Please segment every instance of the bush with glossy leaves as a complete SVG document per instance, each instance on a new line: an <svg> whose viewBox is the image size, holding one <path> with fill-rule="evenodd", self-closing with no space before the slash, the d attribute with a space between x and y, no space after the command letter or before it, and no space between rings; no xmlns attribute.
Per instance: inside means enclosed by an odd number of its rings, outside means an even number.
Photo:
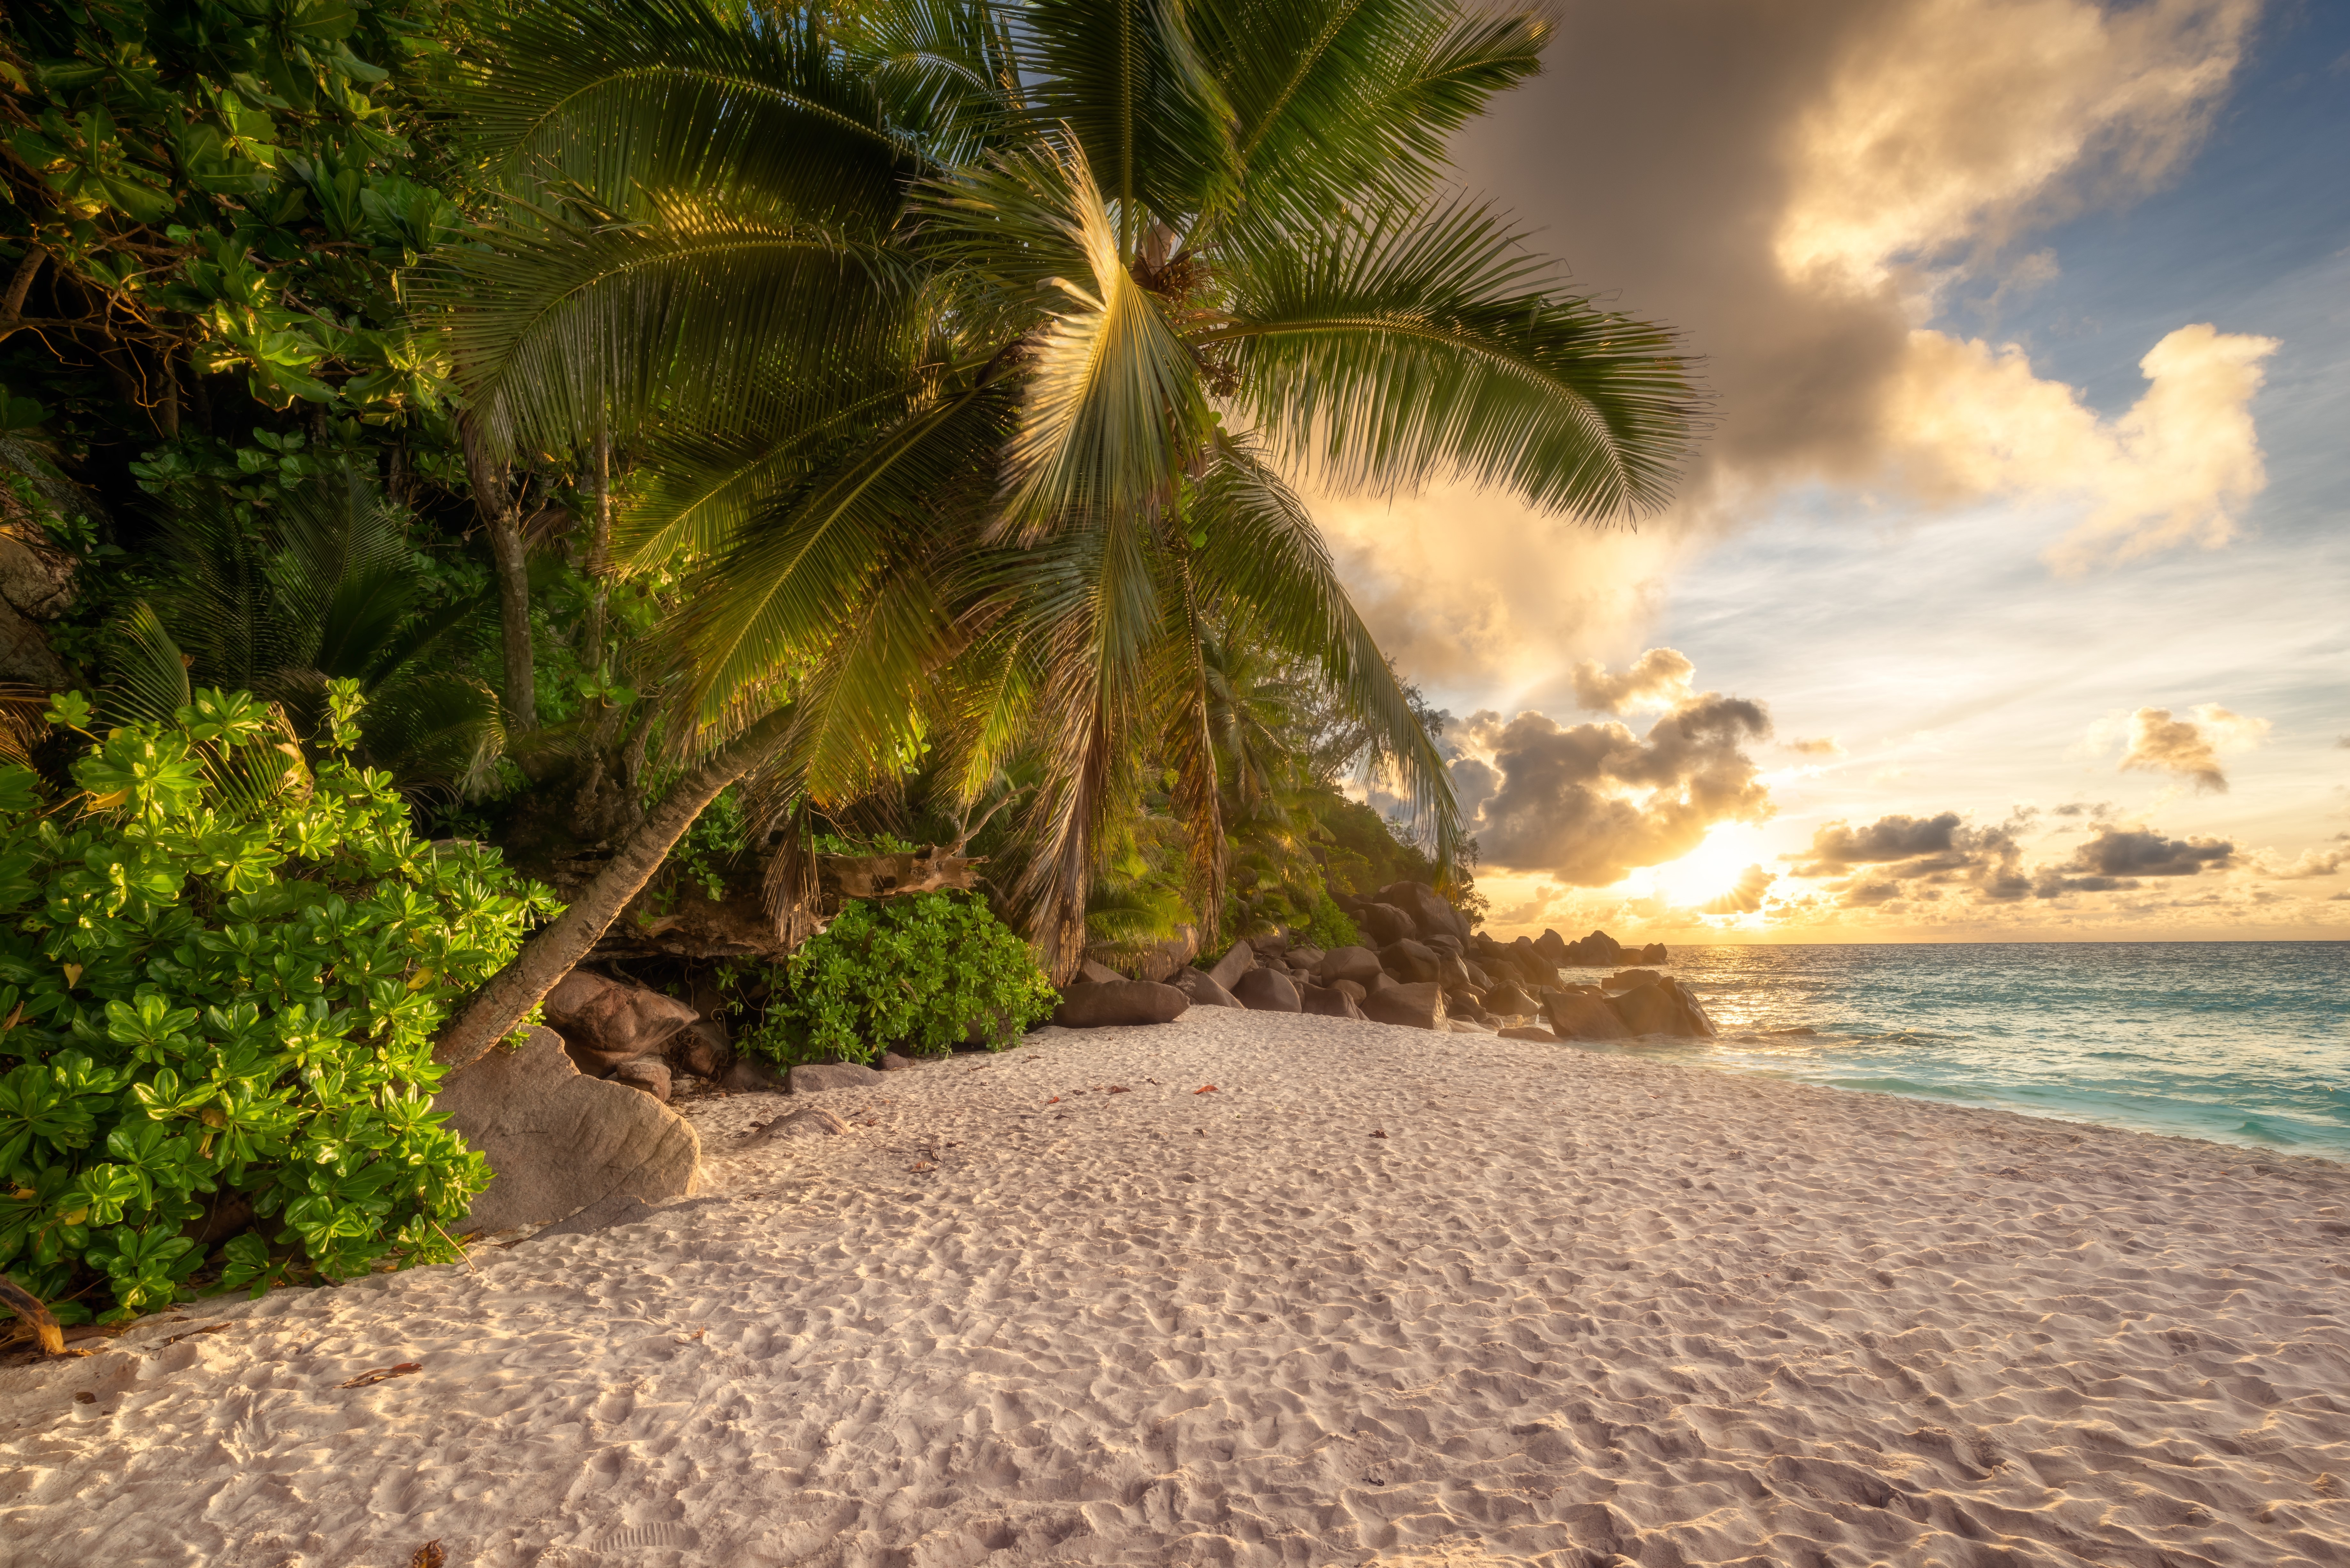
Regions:
<svg viewBox="0 0 2350 1568"><path fill-rule="evenodd" d="M775 1062L870 1061L884 1050L941 1054L978 1033L993 1050L1011 1046L1028 1025L1050 1012L1056 996L1025 943L979 900L930 892L881 899L851 901L830 925L793 954L788 964L790 999L743 1041L745 1048Z"/></svg>
<svg viewBox="0 0 2350 1568"><path fill-rule="evenodd" d="M335 1279L459 1255L444 1227L490 1179L486 1162L431 1109L441 1072L431 1053L445 1009L506 963L533 921L556 908L545 889L515 878L488 848L420 843L388 777L350 764L356 689L336 682L326 757L313 772L277 711L245 696L200 691L170 727L128 726L90 741L64 790L19 758L0 763L0 1268L69 1321L150 1311L205 1286L254 1288L309 1275ZM53 701L46 719L71 730L88 722L88 707L72 695ZM213 1248L199 1238L232 1228L250 1210L251 1225Z"/></svg>

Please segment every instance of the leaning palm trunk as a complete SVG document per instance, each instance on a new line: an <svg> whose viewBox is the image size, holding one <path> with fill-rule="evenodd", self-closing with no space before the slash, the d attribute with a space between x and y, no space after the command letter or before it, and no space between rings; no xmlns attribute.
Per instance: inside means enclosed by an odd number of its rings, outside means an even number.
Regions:
<svg viewBox="0 0 2350 1568"><path fill-rule="evenodd" d="M716 796L760 764L784 736L791 716L786 711L771 714L677 783L623 843L619 850L560 918L531 938L511 963L483 987L440 1035L433 1059L452 1073L470 1065L516 1027L566 974L585 957L634 897L650 882L675 845Z"/></svg>

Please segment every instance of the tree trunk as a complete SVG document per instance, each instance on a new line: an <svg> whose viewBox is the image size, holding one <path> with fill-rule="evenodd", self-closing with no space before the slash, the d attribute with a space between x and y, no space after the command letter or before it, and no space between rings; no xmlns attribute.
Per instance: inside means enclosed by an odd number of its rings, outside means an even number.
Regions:
<svg viewBox="0 0 2350 1568"><path fill-rule="evenodd" d="M610 490L610 445L608 431L599 425L595 440L593 452L595 513L586 569L591 583L590 597L583 629L581 664L593 672L603 666L607 610L607 584L612 511Z"/></svg>
<svg viewBox="0 0 2350 1568"><path fill-rule="evenodd" d="M592 948L637 893L650 880L679 839L723 789L751 771L780 740L791 718L788 709L770 715L680 781L646 815L611 859L558 919L530 938L508 966L491 979L441 1033L434 1053L434 1061L455 1073L473 1064L515 1027Z"/></svg>
<svg viewBox="0 0 2350 1568"><path fill-rule="evenodd" d="M490 458L473 414L461 414L462 442L476 509L488 533L499 589L504 701L509 727L518 733L537 729L526 547L521 531L519 513L504 466Z"/></svg>

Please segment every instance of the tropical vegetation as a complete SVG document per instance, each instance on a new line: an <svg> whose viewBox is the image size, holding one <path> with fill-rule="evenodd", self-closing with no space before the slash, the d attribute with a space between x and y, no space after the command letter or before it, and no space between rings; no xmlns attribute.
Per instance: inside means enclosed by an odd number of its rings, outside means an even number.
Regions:
<svg viewBox="0 0 2350 1568"><path fill-rule="evenodd" d="M452 1260L459 1251L447 1229L490 1179L488 1165L432 1112L432 1038L448 1008L510 959L547 900L479 846L421 844L391 780L350 760L361 698L351 681L327 692L322 763L311 767L280 711L250 698L202 689L165 723L126 722L97 736L87 701L68 692L36 718L21 701L0 709L0 1267L70 1322L92 1312L108 1318L186 1298L193 1282L255 1288L307 1274L346 1279L385 1264ZM62 779L39 767L58 731L86 743Z"/></svg>
<svg viewBox="0 0 2350 1568"><path fill-rule="evenodd" d="M1468 482L1563 517L1629 516L1664 498L1690 439L1698 397L1671 333L1577 296L1506 218L1451 183L1450 136L1538 67L1551 27L1538 12L1426 0L40 0L0 19L0 683L87 702L89 718L20 734L23 844L185 833L182 904L124 902L96 923L212 933L215 898L263 897L202 856L250 839L352 908L401 888L462 911L470 958L431 964L387 1057L361 992L328 989L320 1019L362 1079L403 1105L506 1036L564 972L632 923L691 900L752 901L789 962L672 964L654 979L724 984L773 1057L966 1038L972 1022L1034 1016L1036 974L1281 926L1334 943L1353 933L1334 896L1413 876L1477 902L1441 750L1441 721L1380 653L1313 523L1313 498ZM17 981L21 1070L90 1073L91 1142L39 1144L53 1186L92 1170L152 1067L105 1031L148 988L218 1053L239 1038L176 947L118 995L49 972ZM976 895L853 911L819 940L824 853L933 844L981 860ZM468 1179L445 1160L360 1227L303 1244L304 1267L429 1254L421 1231ZM122 737L182 757L209 782L131 808L73 782ZM200 1196L223 1140L190 1132L189 1151L105 1225L156 1236ZM309 867L288 823L364 797L359 859ZM238 805L216 798L222 758L260 756L259 724L303 788ZM916 928L971 950L899 977L932 1002L900 1008L876 965ZM119 1303L153 1300L201 1244L128 1268ZM41 891L0 939L47 951ZM501 880L501 861L560 883L565 906ZM300 919L270 963L339 940ZM82 874L28 846L27 887ZM445 883L394 828L444 844Z"/></svg>

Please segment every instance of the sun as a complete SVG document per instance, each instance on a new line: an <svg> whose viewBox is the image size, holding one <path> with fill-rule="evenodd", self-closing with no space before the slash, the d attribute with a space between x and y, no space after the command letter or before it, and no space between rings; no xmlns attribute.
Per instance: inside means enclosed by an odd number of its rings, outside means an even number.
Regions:
<svg viewBox="0 0 2350 1568"><path fill-rule="evenodd" d="M1651 868L1651 888L1674 908L1699 908L1735 889L1747 867L1769 859L1762 833L1754 827L1740 824L1722 824L1711 828L1700 846L1679 859Z"/></svg>

